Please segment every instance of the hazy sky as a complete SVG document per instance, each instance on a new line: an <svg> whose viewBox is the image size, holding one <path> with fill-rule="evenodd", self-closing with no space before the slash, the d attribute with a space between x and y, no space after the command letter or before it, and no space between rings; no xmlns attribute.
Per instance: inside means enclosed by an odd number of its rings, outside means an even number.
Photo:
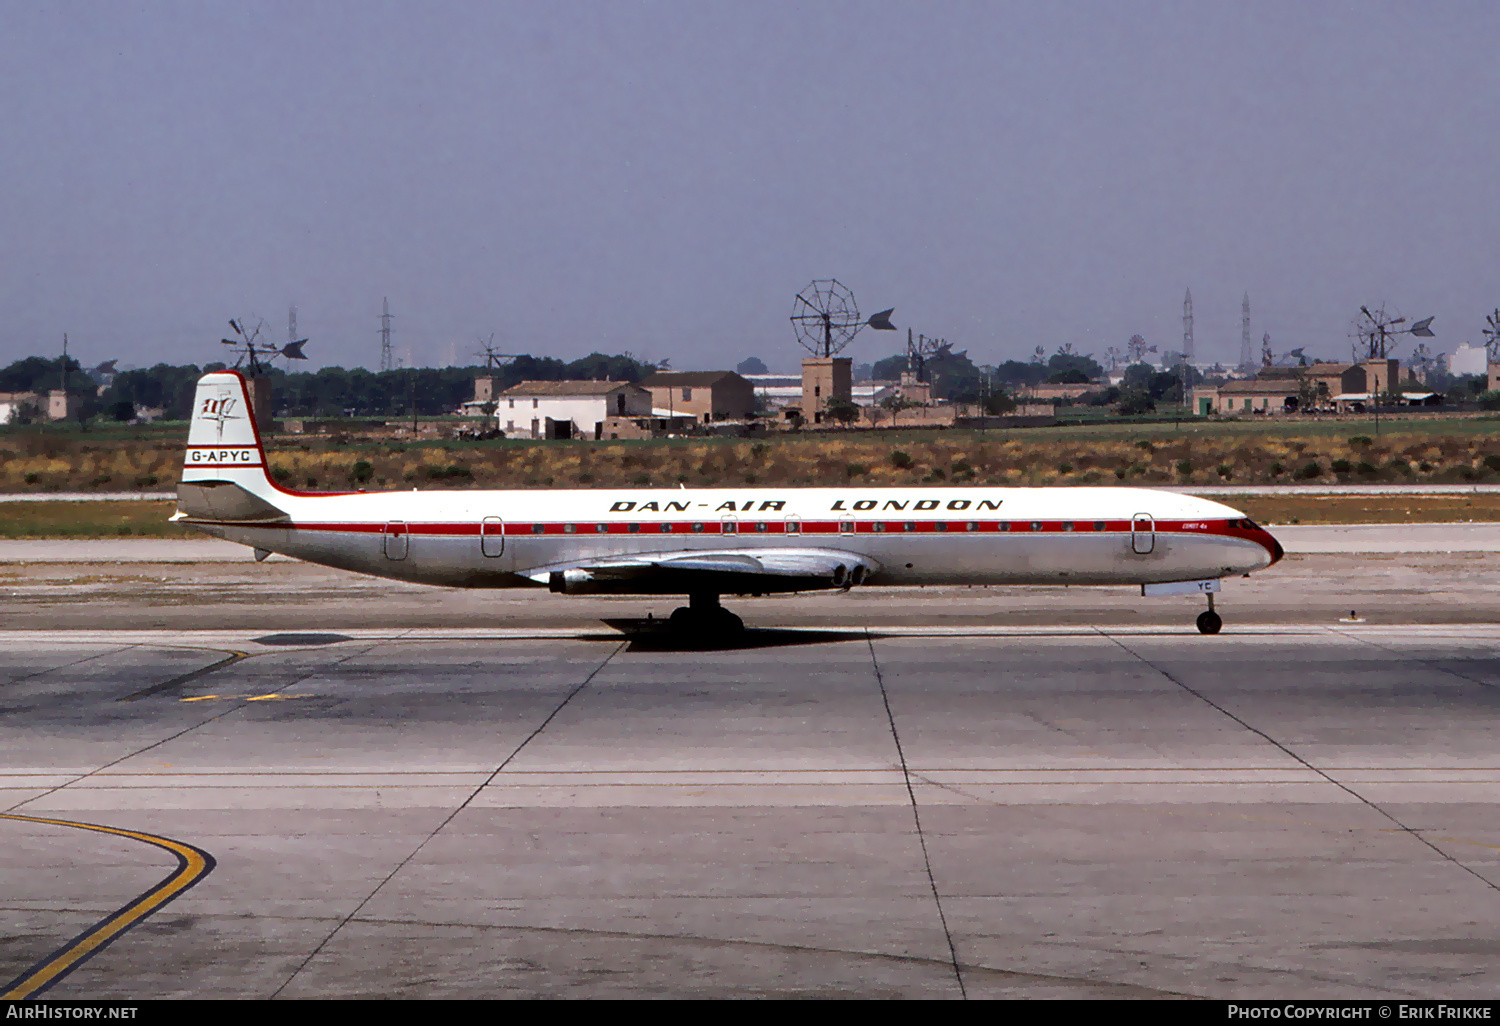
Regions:
<svg viewBox="0 0 1500 1026"><path fill-rule="evenodd" d="M470 363L476 336L494 332L500 349L565 357L625 350L684 369L728 367L751 353L787 370L801 357L788 322L794 295L814 278L839 277L868 312L894 305L897 325L947 338L982 363L1069 343L1098 357L1136 332L1164 348L1180 346L1183 289L1192 287L1199 357L1238 360L1241 294L1251 294L1254 340L1347 359L1349 322L1360 304L1385 302L1412 317L1434 314L1439 349L1479 338L1485 313L1500 305L1499 5L1492 3L1254 2L880 3L546 2L44 3L4 0L0 31L0 362L59 347L63 331L84 363L116 356L126 365L217 360L228 317L264 317L279 340L294 302L313 363L378 364L380 299L390 297L396 353L421 364ZM906 337L864 331L845 354L866 361L895 351Z"/></svg>

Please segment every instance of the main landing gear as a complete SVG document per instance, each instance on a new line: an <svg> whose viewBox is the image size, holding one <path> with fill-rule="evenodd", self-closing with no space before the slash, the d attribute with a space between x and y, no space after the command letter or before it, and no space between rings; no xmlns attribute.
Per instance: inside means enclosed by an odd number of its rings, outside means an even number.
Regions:
<svg viewBox="0 0 1500 1026"><path fill-rule="evenodd" d="M744 628L743 621L736 615L723 608L716 593L697 593L689 596L689 606L676 608L671 615L670 623L673 630L682 634L732 636L740 634Z"/></svg>
<svg viewBox="0 0 1500 1026"><path fill-rule="evenodd" d="M1209 609L1198 616L1196 623L1200 633L1208 635L1220 633L1222 625L1222 619L1214 610L1214 603L1213 592L1208 592L1207 596Z"/></svg>

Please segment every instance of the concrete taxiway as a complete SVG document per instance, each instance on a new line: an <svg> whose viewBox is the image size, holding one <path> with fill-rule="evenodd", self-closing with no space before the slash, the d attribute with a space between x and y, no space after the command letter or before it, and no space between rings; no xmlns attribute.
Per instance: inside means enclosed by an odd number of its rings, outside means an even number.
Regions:
<svg viewBox="0 0 1500 1026"><path fill-rule="evenodd" d="M26 972L187 863L149 839L191 846L216 863L87 962L56 967L50 998L625 995L1490 997L1495 993L1500 901L1500 768L1492 741L1500 721L1500 629L1468 625L1230 625L1216 638L1163 626L822 626L753 631L741 647L683 650L664 638L593 628L348 628L312 614L296 629L0 631L0 808L31 819L0 818L0 985Z"/></svg>
<svg viewBox="0 0 1500 1026"><path fill-rule="evenodd" d="M1397 528L1305 540L1271 571L1224 584L1225 633L1204 638L1191 627L1201 599L1145 599L1129 589L921 589L727 601L753 628L734 646L687 646L652 629L673 601L442 590L366 578L290 561L21 560L0 568L0 994L62 998L631 996L1494 997L1500 904L1500 554L1461 532L1413 537Z"/></svg>

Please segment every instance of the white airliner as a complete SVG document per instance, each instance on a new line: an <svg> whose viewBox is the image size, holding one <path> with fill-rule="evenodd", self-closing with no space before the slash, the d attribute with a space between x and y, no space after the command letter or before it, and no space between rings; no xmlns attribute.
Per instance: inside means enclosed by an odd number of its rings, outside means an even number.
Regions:
<svg viewBox="0 0 1500 1026"><path fill-rule="evenodd" d="M1280 560L1284 550L1270 534L1230 507L1200 498L1146 489L1108 488L869 487L464 491L309 493L282 489L268 476L267 461L241 375L228 371L205 375L198 382L175 519L210 534L255 548L258 559L273 552L356 572L429 584L473 588L544 587L567 594L664 594L689 596L689 605L673 612L672 626L691 631L738 631L741 620L719 606L720 594L759 594L878 585L1134 585L1144 592L1202 591L1210 606L1196 621L1202 633L1217 633L1222 623L1212 604L1219 578L1258 571Z"/></svg>

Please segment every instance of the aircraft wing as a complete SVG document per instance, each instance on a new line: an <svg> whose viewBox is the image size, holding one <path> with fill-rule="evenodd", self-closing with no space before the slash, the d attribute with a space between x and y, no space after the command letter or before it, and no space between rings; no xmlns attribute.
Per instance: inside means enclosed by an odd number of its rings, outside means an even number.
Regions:
<svg viewBox="0 0 1500 1026"><path fill-rule="evenodd" d="M736 594L777 592L849 587L879 570L879 564L871 558L841 550L776 548L658 552L584 559L546 565L525 571L525 576L563 593L682 594L700 590Z"/></svg>

